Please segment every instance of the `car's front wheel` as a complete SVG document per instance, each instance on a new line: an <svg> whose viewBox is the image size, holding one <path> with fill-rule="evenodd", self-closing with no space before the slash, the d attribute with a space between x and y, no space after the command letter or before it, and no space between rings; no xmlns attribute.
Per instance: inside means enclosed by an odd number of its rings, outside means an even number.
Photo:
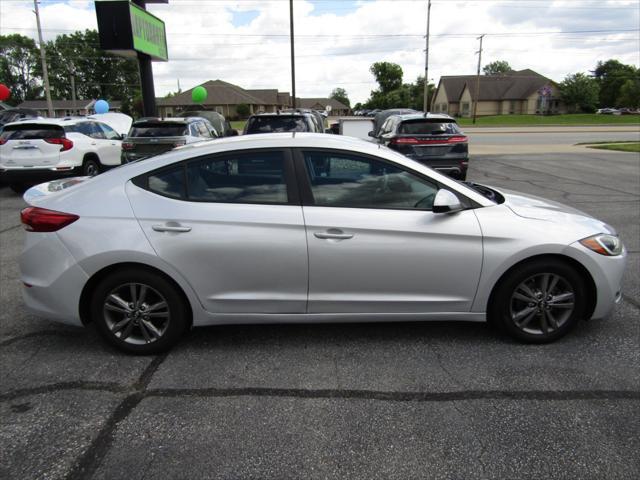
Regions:
<svg viewBox="0 0 640 480"><path fill-rule="evenodd" d="M183 296L172 283L160 275L149 271L127 268L103 278L94 291L91 302L91 314L99 332L109 343L126 352L138 354L152 354L166 351L179 341L188 325L188 311Z"/></svg>
<svg viewBox="0 0 640 480"><path fill-rule="evenodd" d="M547 343L558 339L568 333L585 314L587 302L587 288L584 278L569 264L553 259L545 259L524 264L513 269L499 284L489 307L490 320L502 327L510 335L519 340L531 343Z"/></svg>

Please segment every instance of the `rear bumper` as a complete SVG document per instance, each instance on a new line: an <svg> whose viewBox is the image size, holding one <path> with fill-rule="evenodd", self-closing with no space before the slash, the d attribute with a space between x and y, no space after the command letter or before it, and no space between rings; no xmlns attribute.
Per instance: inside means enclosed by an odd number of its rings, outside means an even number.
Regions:
<svg viewBox="0 0 640 480"><path fill-rule="evenodd" d="M67 170L57 170L54 168L0 168L0 183L4 184L27 183L35 184L57 179L82 175L82 167L75 167Z"/></svg>
<svg viewBox="0 0 640 480"><path fill-rule="evenodd" d="M19 260L22 282L25 284L23 288L23 300L28 310L34 314L67 324L82 326L78 309L81 292L89 277L77 263L56 233L27 233L25 247Z"/></svg>

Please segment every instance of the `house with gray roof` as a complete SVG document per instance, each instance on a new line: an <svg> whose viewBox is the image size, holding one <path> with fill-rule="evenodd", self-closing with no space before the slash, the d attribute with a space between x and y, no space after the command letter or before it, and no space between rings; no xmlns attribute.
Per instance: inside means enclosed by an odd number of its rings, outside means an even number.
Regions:
<svg viewBox="0 0 640 480"><path fill-rule="evenodd" d="M79 99L75 100L52 100L54 113L54 117L64 117L78 115L89 115L95 113L94 107L97 99ZM46 100L27 100L18 105L18 108L24 108L36 110L40 116L48 117L48 109ZM119 112L121 107L121 101L109 100L109 109L113 112Z"/></svg>
<svg viewBox="0 0 640 480"><path fill-rule="evenodd" d="M297 106L300 108L307 108L320 111L324 111L327 106L331 106L331 116L342 116L349 115L350 111L350 108L334 98L297 98Z"/></svg>
<svg viewBox="0 0 640 480"><path fill-rule="evenodd" d="M192 101L192 91L196 86L169 98L161 98L157 99L158 112L161 116L170 117L185 111L202 109L216 111L229 119L238 118L237 105L244 104L249 106L250 114L262 112L275 112L280 109L289 107L290 95L286 92L280 92L276 89L244 89L236 85L220 80L211 80L199 85L207 89L207 98L201 105Z"/></svg>
<svg viewBox="0 0 640 480"><path fill-rule="evenodd" d="M517 71L511 71L504 74L487 76L481 74L479 84L477 75L449 76L441 77L433 99L431 111L437 113L446 113L453 116L468 117L473 114L473 105L476 100L476 91L478 91L477 116L520 114L550 114L567 113L566 105L561 101L558 85L551 80L529 69Z"/></svg>

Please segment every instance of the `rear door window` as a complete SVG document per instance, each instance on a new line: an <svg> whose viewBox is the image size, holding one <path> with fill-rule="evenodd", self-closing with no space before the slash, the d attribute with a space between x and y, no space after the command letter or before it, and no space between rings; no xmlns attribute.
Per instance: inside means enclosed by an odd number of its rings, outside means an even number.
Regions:
<svg viewBox="0 0 640 480"><path fill-rule="evenodd" d="M188 196L190 200L232 203L255 203L284 204L288 203L287 185L285 179L285 162L283 153L278 151L266 151L231 154L220 157L210 158L190 163L187 168L188 190Z"/></svg>
<svg viewBox="0 0 640 480"><path fill-rule="evenodd" d="M184 136L188 134L188 127L186 124L153 122L145 122L133 125L129 134L130 137L153 137L151 138L165 137Z"/></svg>
<svg viewBox="0 0 640 480"><path fill-rule="evenodd" d="M60 126L56 125L36 124L21 124L19 125L9 125L4 127L0 136L3 141L12 140L45 139L52 138L60 138L65 137L64 129Z"/></svg>
<svg viewBox="0 0 640 480"><path fill-rule="evenodd" d="M399 134L426 135L451 134L457 134L462 133L455 122L438 121L423 119L418 120L413 120L402 122L398 130Z"/></svg>

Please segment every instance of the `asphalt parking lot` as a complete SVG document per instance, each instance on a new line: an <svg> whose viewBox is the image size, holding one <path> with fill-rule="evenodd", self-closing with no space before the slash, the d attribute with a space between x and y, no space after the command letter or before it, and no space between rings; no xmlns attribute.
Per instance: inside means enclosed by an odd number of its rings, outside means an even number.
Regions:
<svg viewBox="0 0 640 480"><path fill-rule="evenodd" d="M582 323L569 337L548 346L519 345L478 324L429 323L215 327L192 331L170 354L156 357L130 357L103 345L94 330L69 328L30 315L22 308L16 261L24 236L17 215L24 202L5 187L0 187L0 478L100 478L156 479L173 478L523 478L640 479L640 168L640 157L634 154L587 150L581 153L475 156L470 162L470 180L527 192L566 203L603 219L618 229L630 253L623 300L609 319Z"/></svg>

